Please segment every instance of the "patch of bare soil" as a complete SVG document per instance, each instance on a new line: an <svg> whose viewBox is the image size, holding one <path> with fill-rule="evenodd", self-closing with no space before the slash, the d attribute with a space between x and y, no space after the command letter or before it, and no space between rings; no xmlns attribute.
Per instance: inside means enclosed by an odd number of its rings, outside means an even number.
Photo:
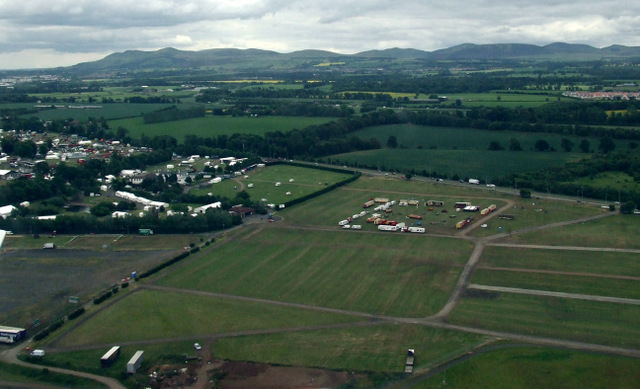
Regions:
<svg viewBox="0 0 640 389"><path fill-rule="evenodd" d="M360 378L357 374L312 368L285 367L246 362L224 362L220 367L212 372L213 381L217 383L217 388L226 389L242 389L246 388L261 389L271 389L280 388L284 389L313 388L337 388L350 381L354 381Z"/></svg>

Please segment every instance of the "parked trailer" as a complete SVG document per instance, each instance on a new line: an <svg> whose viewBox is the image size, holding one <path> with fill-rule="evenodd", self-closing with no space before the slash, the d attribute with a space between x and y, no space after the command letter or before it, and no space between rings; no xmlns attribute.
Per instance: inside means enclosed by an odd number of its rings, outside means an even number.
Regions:
<svg viewBox="0 0 640 389"><path fill-rule="evenodd" d="M424 218L421 215L411 214L407 216L409 217L408 218L419 220L421 220Z"/></svg>
<svg viewBox="0 0 640 389"><path fill-rule="evenodd" d="M351 225L351 229L356 230L361 230L362 228L362 226L360 225Z"/></svg>
<svg viewBox="0 0 640 389"><path fill-rule="evenodd" d="M461 229L468 224L468 222L465 218L464 220L462 220L457 223L456 224L456 229Z"/></svg>
<svg viewBox="0 0 640 389"><path fill-rule="evenodd" d="M477 179L470 179L468 180L469 184L479 185L480 183L481 182Z"/></svg>
<svg viewBox="0 0 640 389"><path fill-rule="evenodd" d="M481 211L481 215L486 215L492 212L496 209L496 205L494 204L493 204L486 208L485 208Z"/></svg>
<svg viewBox="0 0 640 389"><path fill-rule="evenodd" d="M389 200L388 198L376 197L375 199L374 197L374 202L377 203L381 203L385 204L389 202Z"/></svg>
<svg viewBox="0 0 640 389"><path fill-rule="evenodd" d="M438 200L428 200L427 203L428 206L444 206L444 201Z"/></svg>
<svg viewBox="0 0 640 389"><path fill-rule="evenodd" d="M394 225L379 225L378 228L381 231L389 231L394 232L398 230L398 227Z"/></svg>
<svg viewBox="0 0 640 389"><path fill-rule="evenodd" d="M408 230L408 232L413 233L425 233L425 228L423 227L409 227Z"/></svg>
<svg viewBox="0 0 640 389"><path fill-rule="evenodd" d="M140 350L137 350L128 362L127 365L127 373L130 374L135 374L136 372L140 367L142 363L144 354L144 351Z"/></svg>
<svg viewBox="0 0 640 389"><path fill-rule="evenodd" d="M114 346L101 357L100 362L101 366L103 367L107 367L111 365L118 357L120 354L120 346Z"/></svg>
<svg viewBox="0 0 640 389"><path fill-rule="evenodd" d="M469 202L457 201L459 202L455 202L454 207L457 208L465 208L467 206L473 205Z"/></svg>
<svg viewBox="0 0 640 389"><path fill-rule="evenodd" d="M338 225L341 226L347 225L350 222L347 220L343 220L339 222Z"/></svg>
<svg viewBox="0 0 640 389"><path fill-rule="evenodd" d="M374 200L370 200L368 201L363 204L363 208L368 208L374 205L375 203L375 201Z"/></svg>

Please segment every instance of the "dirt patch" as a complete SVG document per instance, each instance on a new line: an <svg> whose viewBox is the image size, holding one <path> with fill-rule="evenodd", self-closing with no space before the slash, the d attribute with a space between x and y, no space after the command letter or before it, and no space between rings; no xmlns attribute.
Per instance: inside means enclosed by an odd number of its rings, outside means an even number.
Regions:
<svg viewBox="0 0 640 389"><path fill-rule="evenodd" d="M257 389L294 388L337 388L346 383L364 378L357 374L312 368L274 366L248 362L224 362L219 368L212 371L212 377L218 388L227 389L236 389L253 388ZM214 383L210 381L212 389Z"/></svg>

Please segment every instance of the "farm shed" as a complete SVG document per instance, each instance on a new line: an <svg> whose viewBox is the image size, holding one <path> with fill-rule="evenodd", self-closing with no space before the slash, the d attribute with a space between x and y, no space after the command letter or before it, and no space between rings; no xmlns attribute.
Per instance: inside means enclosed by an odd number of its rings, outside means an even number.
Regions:
<svg viewBox="0 0 640 389"><path fill-rule="evenodd" d="M14 327L0 326L0 342L7 343L14 343L24 338L27 334L26 329L18 328Z"/></svg>
<svg viewBox="0 0 640 389"><path fill-rule="evenodd" d="M252 215L255 213L255 209L249 207L239 206L234 206L229 210L229 214L233 215L237 215L243 218L246 216Z"/></svg>

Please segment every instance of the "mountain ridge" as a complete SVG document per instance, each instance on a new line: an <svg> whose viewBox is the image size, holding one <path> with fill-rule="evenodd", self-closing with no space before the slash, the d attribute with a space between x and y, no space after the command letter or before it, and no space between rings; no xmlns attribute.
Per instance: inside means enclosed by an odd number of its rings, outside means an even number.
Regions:
<svg viewBox="0 0 640 389"><path fill-rule="evenodd" d="M330 63L334 61L350 62L375 61L418 61L511 60L551 61L556 60L592 61L631 58L640 58L640 47L617 45L599 48L584 44L573 44L561 42L555 42L542 46L518 43L478 44L465 43L447 48L431 51L409 48L391 48L379 50L369 50L351 54L345 54L322 50L309 49L283 53L260 49L215 48L197 51L186 51L169 47L153 51L131 50L110 54L100 60L81 63L60 69L80 73L113 72L129 72L145 70L178 69L192 69L218 67L222 68L232 66L236 69L275 69L296 68L317 66L321 63Z"/></svg>

